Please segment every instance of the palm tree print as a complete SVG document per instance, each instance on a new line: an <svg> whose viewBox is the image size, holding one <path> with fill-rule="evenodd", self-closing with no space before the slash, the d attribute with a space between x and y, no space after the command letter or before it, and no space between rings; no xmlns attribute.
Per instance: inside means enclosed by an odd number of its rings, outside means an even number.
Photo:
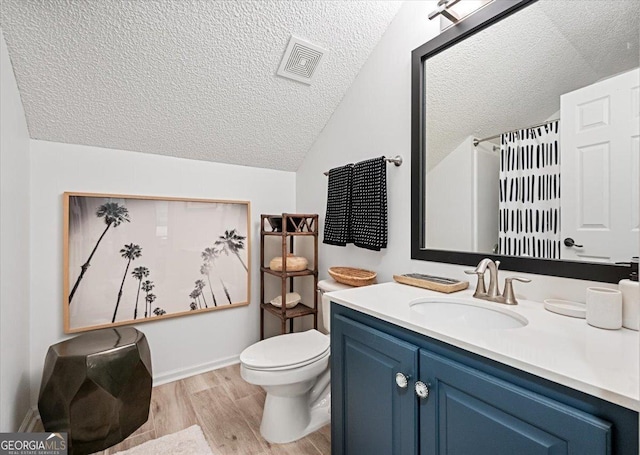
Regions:
<svg viewBox="0 0 640 455"><path fill-rule="evenodd" d="M139 266L133 270L132 275L135 278L139 280L139 284L137 293L135 306L134 313L134 319L137 319L138 306L139 296L141 288L143 278L148 277L150 272L148 268L143 266Z"/></svg>
<svg viewBox="0 0 640 455"><path fill-rule="evenodd" d="M200 280L196 280L195 283L196 288L199 292L205 305L205 308L208 308L208 306L206 302L206 300L202 291L206 285L203 280L199 279Z"/></svg>
<svg viewBox="0 0 640 455"><path fill-rule="evenodd" d="M148 306L149 310L149 316L151 316L151 305L156 299L156 295L152 293L148 293L145 298L145 300ZM147 317L147 312L145 308L145 317Z"/></svg>
<svg viewBox="0 0 640 455"><path fill-rule="evenodd" d="M190 299L191 298L198 303L200 310L202 307L202 306L199 299L200 291L199 293L198 289L194 289L189 295Z"/></svg>
<svg viewBox="0 0 640 455"><path fill-rule="evenodd" d="M136 244L131 243L123 247L120 251L121 256L125 259L127 259L127 263L124 274L119 291L116 305L114 311L112 322L113 323L115 322L124 284L131 261L139 258L142 254L142 248Z"/></svg>
<svg viewBox="0 0 640 455"><path fill-rule="evenodd" d="M145 311L144 318L148 317L148 310L147 312L148 305L148 301L147 296L148 298L149 293L155 286L152 281L148 280L146 280L142 285L142 290L145 291L146 296L145 299Z"/></svg>
<svg viewBox="0 0 640 455"><path fill-rule="evenodd" d="M106 225L106 227L96 243L86 262L81 267L81 271L69 295L68 304L70 304L77 289L83 277L90 265L91 260L97 250L98 246L110 227L117 227L123 222L130 222L129 216L127 208L115 202L108 202L98 207L95 215L99 218L103 218Z"/></svg>
<svg viewBox="0 0 640 455"><path fill-rule="evenodd" d="M205 261L205 263L217 268L216 265L216 261L220 254L220 250L215 248L205 248L204 253L203 251L202 256ZM218 272L218 277L223 289L229 303L230 305L232 302L228 290L224 282Z"/></svg>
<svg viewBox="0 0 640 455"><path fill-rule="evenodd" d="M157 316L165 315L166 313L166 311L158 307L156 307L153 311L153 313Z"/></svg>
<svg viewBox="0 0 640 455"><path fill-rule="evenodd" d="M212 287L210 280L211 263L207 261L205 257L205 253L202 253L203 258L205 259L205 263L201 266L200 271L201 274L206 276L209 283L210 290L212 298L214 305L214 307L217 307L217 303Z"/></svg>
<svg viewBox="0 0 640 455"><path fill-rule="evenodd" d="M219 239L215 243L216 246L221 246L222 250L228 255L230 251L236 256L241 263L244 268L248 273L248 268L240 256L238 252L244 248L244 241L247 237L238 235L236 228L230 231L226 230L224 236L220 236Z"/></svg>

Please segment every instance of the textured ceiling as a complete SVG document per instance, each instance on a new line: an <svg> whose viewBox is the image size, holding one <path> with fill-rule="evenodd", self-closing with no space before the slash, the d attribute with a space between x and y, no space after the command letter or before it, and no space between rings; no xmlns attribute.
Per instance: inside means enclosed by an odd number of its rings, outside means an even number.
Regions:
<svg viewBox="0 0 640 455"><path fill-rule="evenodd" d="M402 3L395 1L322 1L84 0L2 0L1 22L26 113L31 138L286 170L296 170ZM304 38L328 51L311 86L279 77L275 74L291 34Z"/></svg>
<svg viewBox="0 0 640 455"><path fill-rule="evenodd" d="M638 66L639 62L639 34L640 0L540 0L519 12L428 60L426 66L426 135L428 155L427 165L430 170L470 135L481 138L520 128L525 128L555 116L560 108L560 95Z"/></svg>

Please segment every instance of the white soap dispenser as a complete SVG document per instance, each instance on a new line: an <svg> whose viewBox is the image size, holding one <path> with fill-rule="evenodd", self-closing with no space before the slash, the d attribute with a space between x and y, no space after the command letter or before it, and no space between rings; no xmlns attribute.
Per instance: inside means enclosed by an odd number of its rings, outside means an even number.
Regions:
<svg viewBox="0 0 640 455"><path fill-rule="evenodd" d="M631 266L631 273L629 279L624 279L619 282L619 289L622 294L623 316L623 327L638 331L640 324L640 285L638 279L638 257L633 257L630 264Z"/></svg>

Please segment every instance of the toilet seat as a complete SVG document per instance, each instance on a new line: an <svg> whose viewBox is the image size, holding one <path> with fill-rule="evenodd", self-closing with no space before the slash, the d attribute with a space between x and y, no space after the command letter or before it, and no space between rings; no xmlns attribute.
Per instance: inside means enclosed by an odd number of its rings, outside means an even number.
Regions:
<svg viewBox="0 0 640 455"><path fill-rule="evenodd" d="M261 341L245 349L240 356L240 362L247 368L255 370L280 371L302 367L317 361L329 355L330 345L329 337L316 330L312 329L307 331L277 336Z"/></svg>
<svg viewBox="0 0 640 455"><path fill-rule="evenodd" d="M325 352L311 359L296 364L285 366L269 368L262 368L252 367L245 364L244 367L249 370L259 371L266 372L281 372L298 369L317 362L322 360L330 355L330 351L328 348Z"/></svg>

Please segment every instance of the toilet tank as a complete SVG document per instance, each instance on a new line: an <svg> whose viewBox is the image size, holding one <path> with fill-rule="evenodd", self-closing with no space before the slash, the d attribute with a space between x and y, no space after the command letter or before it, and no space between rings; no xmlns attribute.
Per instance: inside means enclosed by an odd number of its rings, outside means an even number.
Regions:
<svg viewBox="0 0 640 455"><path fill-rule="evenodd" d="M319 296L321 299L321 305L322 321L326 332L330 332L330 300L324 296L324 293L329 292L348 289L352 288L352 286L347 285L339 283L332 279L325 280L318 281L318 288Z"/></svg>

